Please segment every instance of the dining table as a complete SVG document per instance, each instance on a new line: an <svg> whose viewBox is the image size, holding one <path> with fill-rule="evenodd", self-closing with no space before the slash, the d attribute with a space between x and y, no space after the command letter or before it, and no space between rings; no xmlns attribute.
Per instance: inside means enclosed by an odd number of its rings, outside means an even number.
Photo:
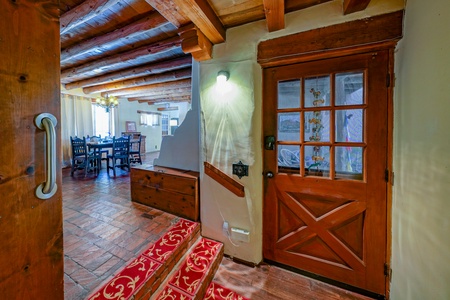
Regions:
<svg viewBox="0 0 450 300"><path fill-rule="evenodd" d="M97 153L100 157L102 156L102 152L106 153L107 155L110 153L109 150L104 151L106 150L104 149L111 149L112 151L113 145L113 141L111 140L107 140L105 141L87 142L88 149L89 153L92 149L97 156ZM100 167L101 169L101 164Z"/></svg>

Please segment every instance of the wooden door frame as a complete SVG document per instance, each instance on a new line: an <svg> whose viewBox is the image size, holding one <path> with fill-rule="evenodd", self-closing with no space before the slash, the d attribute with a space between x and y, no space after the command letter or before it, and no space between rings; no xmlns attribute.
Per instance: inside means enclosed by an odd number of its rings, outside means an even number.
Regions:
<svg viewBox="0 0 450 300"><path fill-rule="evenodd" d="M390 263L392 243L391 229L392 223L392 186L393 182L392 163L393 141L393 115L394 59L394 52L397 42L402 38L404 9L395 12L360 20L325 27L261 42L258 46L258 62L263 69L267 68L338 57L384 50L388 50L389 54L387 86L388 94L388 132L387 163L388 171L387 175L388 179L386 201L386 261ZM389 300L390 282L390 267L388 263L386 267L386 285L385 296ZM264 164L263 169L264 174L269 171Z"/></svg>

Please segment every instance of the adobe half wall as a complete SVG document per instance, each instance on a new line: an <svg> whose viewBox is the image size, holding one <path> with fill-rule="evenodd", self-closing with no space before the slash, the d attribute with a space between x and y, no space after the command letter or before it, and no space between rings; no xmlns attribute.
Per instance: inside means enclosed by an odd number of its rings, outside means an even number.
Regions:
<svg viewBox="0 0 450 300"><path fill-rule="evenodd" d="M263 197L261 121L262 107L262 71L257 62L257 45L261 41L326 26L400 10L404 8L404 0L373 0L365 11L343 16L342 11L342 1L338 0L322 4L315 7L286 15L286 29L268 33L265 20L227 30L226 42L213 47L213 59L200 63L201 145L202 152L200 164L203 171L203 161L209 162L245 186L245 197L237 197L201 171L201 218L203 235L224 242L226 254L250 262L259 263L262 259L262 209ZM223 233L222 225L225 220L230 226L248 230L250 234L250 242L246 243L230 239ZM216 76L219 70L225 70L230 72L228 91L216 90ZM240 179L231 173L232 165L240 160L249 166L249 176Z"/></svg>

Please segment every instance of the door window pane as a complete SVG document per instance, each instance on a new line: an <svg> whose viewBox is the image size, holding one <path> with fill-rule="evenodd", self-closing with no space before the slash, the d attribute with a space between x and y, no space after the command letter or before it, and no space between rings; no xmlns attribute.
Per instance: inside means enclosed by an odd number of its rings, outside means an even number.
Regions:
<svg viewBox="0 0 450 300"><path fill-rule="evenodd" d="M330 76L328 75L326 76L321 76L310 78L305 78L305 89L304 93L305 101L305 107L311 107L330 106Z"/></svg>
<svg viewBox="0 0 450 300"><path fill-rule="evenodd" d="M336 138L336 142L363 142L363 109L353 109L351 110L337 110L335 115L336 119L336 133L335 131Z"/></svg>
<svg viewBox="0 0 450 300"><path fill-rule="evenodd" d="M300 165L300 146L296 145L278 145L278 171L288 173L299 173Z"/></svg>
<svg viewBox="0 0 450 300"><path fill-rule="evenodd" d="M335 178L361 180L363 179L363 147L335 147Z"/></svg>
<svg viewBox="0 0 450 300"><path fill-rule="evenodd" d="M278 141L300 141L300 113L278 113Z"/></svg>
<svg viewBox="0 0 450 300"><path fill-rule="evenodd" d="M326 146L305 146L305 176L312 176L329 177L330 163L330 147Z"/></svg>
<svg viewBox="0 0 450 300"><path fill-rule="evenodd" d="M297 80L283 81L278 82L278 109L291 108L300 108L300 98L301 82L298 78Z"/></svg>
<svg viewBox="0 0 450 300"><path fill-rule="evenodd" d="M347 73L336 74L335 81L335 101L336 105L358 105L364 103L364 76L363 72L353 72Z"/></svg>
<svg viewBox="0 0 450 300"><path fill-rule="evenodd" d="M305 141L326 142L330 141L330 111L310 111L305 113L305 117L304 132Z"/></svg>

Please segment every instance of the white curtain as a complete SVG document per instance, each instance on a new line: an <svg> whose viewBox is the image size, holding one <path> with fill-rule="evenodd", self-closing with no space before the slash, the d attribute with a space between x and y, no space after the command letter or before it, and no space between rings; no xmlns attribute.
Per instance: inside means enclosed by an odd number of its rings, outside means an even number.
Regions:
<svg viewBox="0 0 450 300"><path fill-rule="evenodd" d="M62 167L70 166L71 162L71 148L70 137L81 137L89 135L93 135L94 129L92 113L92 107L91 98L86 98L86 97L61 94L61 135Z"/></svg>

